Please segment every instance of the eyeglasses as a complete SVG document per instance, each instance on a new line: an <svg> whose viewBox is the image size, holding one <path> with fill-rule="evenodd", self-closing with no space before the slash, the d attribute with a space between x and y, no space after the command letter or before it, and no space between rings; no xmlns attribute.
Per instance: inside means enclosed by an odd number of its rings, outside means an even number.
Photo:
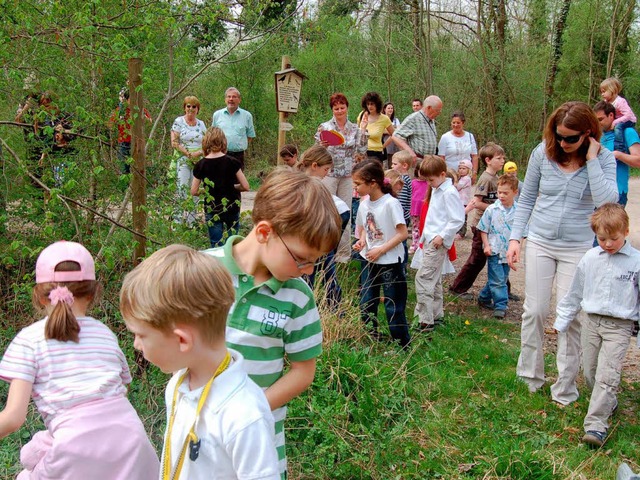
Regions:
<svg viewBox="0 0 640 480"><path fill-rule="evenodd" d="M556 140L559 144L563 141L568 144L574 144L580 141L580 140L584 134L585 133L581 133L577 135L565 136L560 135L556 132L555 134Z"/></svg>
<svg viewBox="0 0 640 480"><path fill-rule="evenodd" d="M283 236L278 235L283 244L290 255L296 264L297 268L300 270L302 270L311 266L315 266L315 262L305 261L300 261L292 252L284 241L282 237Z"/></svg>
<svg viewBox="0 0 640 480"><path fill-rule="evenodd" d="M185 108L193 109L197 109L198 107L197 105L193 105L187 104L186 103Z"/></svg>

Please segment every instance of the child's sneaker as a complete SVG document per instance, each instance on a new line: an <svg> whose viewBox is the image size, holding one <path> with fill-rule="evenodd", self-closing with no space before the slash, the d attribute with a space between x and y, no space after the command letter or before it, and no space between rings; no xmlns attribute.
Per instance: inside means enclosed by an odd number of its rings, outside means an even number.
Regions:
<svg viewBox="0 0 640 480"><path fill-rule="evenodd" d="M493 310L494 308L492 302L489 301L489 302L478 299L478 303L479 307L486 309Z"/></svg>
<svg viewBox="0 0 640 480"><path fill-rule="evenodd" d="M494 310L493 315L494 318L500 319L504 319L506 314L506 311L504 310Z"/></svg>
<svg viewBox="0 0 640 480"><path fill-rule="evenodd" d="M602 432L590 430L585 433L582 439L583 442L594 448L598 448L602 447L605 441L606 437L606 432Z"/></svg>

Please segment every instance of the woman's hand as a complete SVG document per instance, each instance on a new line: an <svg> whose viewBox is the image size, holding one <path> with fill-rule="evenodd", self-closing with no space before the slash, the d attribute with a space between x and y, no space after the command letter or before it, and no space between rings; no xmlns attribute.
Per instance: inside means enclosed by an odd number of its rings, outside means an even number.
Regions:
<svg viewBox="0 0 640 480"><path fill-rule="evenodd" d="M518 240L510 240L508 250L506 254L506 258L509 266L512 270L517 271L516 265L520 260L520 253L521 245Z"/></svg>
<svg viewBox="0 0 640 480"><path fill-rule="evenodd" d="M599 153L601 148L601 144L594 138L590 136L588 137L589 143L589 147L586 156L587 161L597 158L598 153Z"/></svg>

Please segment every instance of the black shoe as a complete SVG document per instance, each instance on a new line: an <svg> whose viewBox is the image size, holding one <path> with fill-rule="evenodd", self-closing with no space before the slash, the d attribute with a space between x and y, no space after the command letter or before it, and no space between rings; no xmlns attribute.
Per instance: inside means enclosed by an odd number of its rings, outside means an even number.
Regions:
<svg viewBox="0 0 640 480"><path fill-rule="evenodd" d="M434 324L436 327L439 326L444 325L444 317L439 317L435 319L434 320Z"/></svg>
<svg viewBox="0 0 640 480"><path fill-rule="evenodd" d="M512 293L509 293L508 295L508 299L512 301L520 301L522 300L520 296Z"/></svg>
<svg viewBox="0 0 640 480"><path fill-rule="evenodd" d="M482 300L478 300L478 305L482 308L492 310L494 309L494 307L491 303L480 301Z"/></svg>
<svg viewBox="0 0 640 480"><path fill-rule="evenodd" d="M459 293L451 291L450 292L458 298L462 300L467 300L471 301L475 298L473 294L469 292Z"/></svg>
<svg viewBox="0 0 640 480"><path fill-rule="evenodd" d="M634 322L633 324L631 336L637 337L639 332L640 327L638 322Z"/></svg>

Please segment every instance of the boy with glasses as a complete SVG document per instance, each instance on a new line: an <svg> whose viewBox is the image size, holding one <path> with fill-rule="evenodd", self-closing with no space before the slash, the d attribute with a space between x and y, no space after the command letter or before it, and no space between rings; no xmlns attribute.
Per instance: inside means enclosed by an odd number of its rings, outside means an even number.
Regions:
<svg viewBox="0 0 640 480"><path fill-rule="evenodd" d="M286 416L286 404L309 387L315 375L316 358L321 354L322 333L319 315L312 292L300 276L311 273L318 258L336 247L341 235L341 220L330 193L319 180L303 173L281 169L269 175L257 193L252 213L253 227L246 237L231 236L223 247L204 251L219 259L232 275L236 298L228 316L226 336L228 347L240 352L246 360L245 366L250 378L263 388L275 418L276 441L282 478L286 477L286 462L284 442L284 420ZM285 357L289 368L285 370Z"/></svg>

